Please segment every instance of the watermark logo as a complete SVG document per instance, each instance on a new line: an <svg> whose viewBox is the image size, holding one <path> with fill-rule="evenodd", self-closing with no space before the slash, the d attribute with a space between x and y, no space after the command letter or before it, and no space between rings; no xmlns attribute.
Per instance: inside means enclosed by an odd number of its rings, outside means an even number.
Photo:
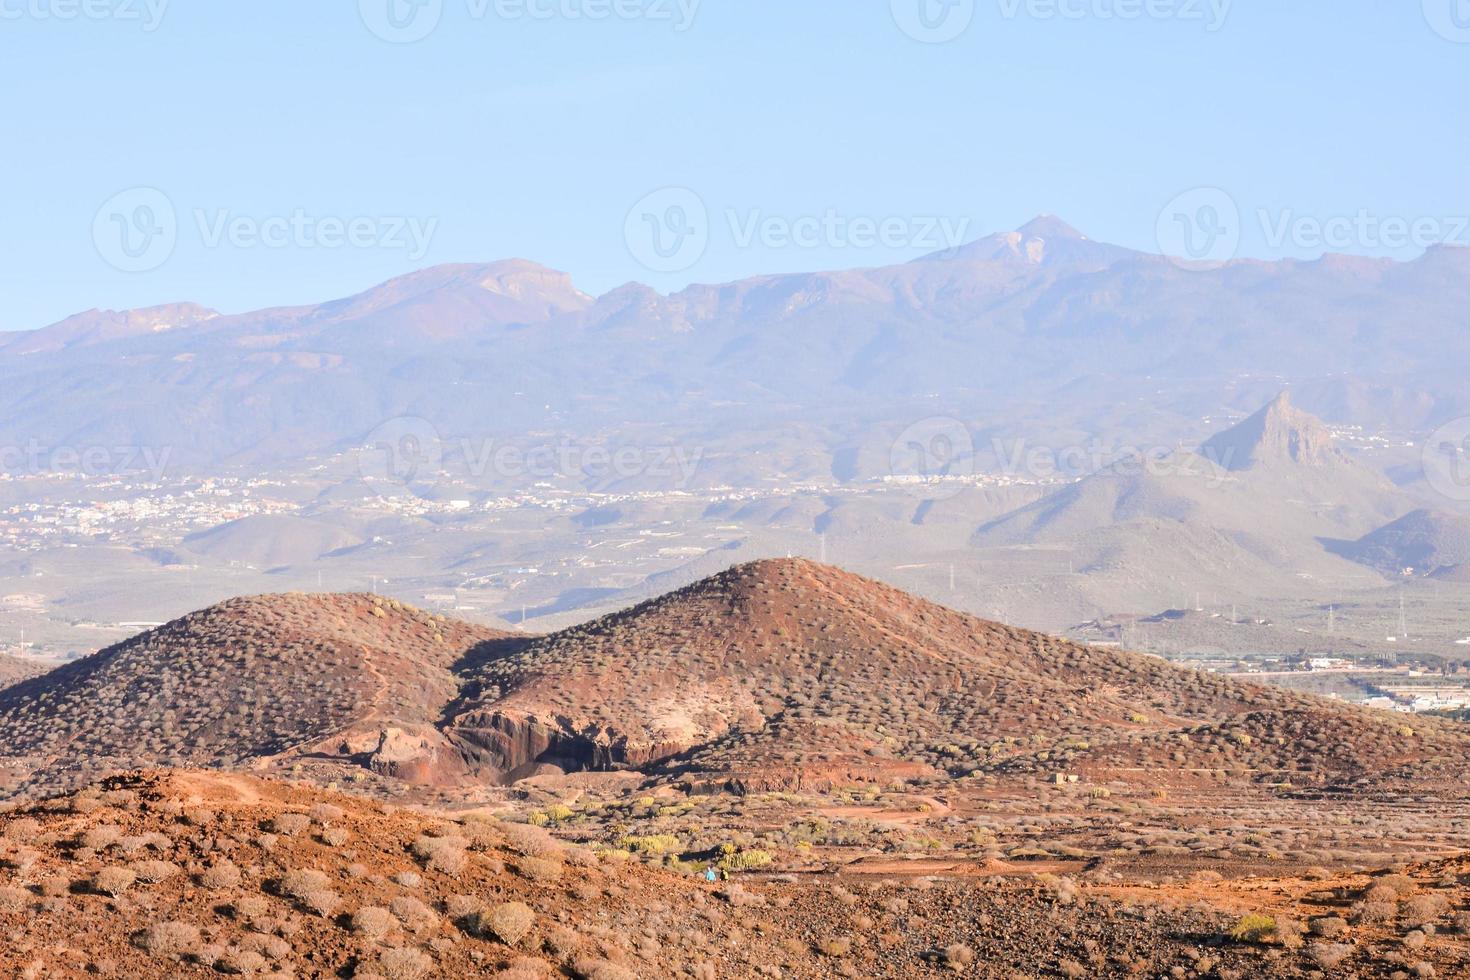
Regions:
<svg viewBox="0 0 1470 980"><path fill-rule="evenodd" d="M890 0L891 12L897 26L909 37L922 43L939 44L950 42L962 36L972 24L976 8L975 0Z"/></svg>
<svg viewBox="0 0 1470 980"><path fill-rule="evenodd" d="M89 479L130 475L144 475L154 483L161 483L166 476L172 455L172 446L52 446L33 438L24 445L0 445L0 475L24 476L75 476Z"/></svg>
<svg viewBox="0 0 1470 980"><path fill-rule="evenodd" d="M1202 24L1207 32L1213 33L1222 29L1229 15L1233 0L999 0L1002 16L1009 21L1023 17L1043 21L1060 20L1075 21L1088 20L1129 22L1142 20L1173 21Z"/></svg>
<svg viewBox="0 0 1470 980"><path fill-rule="evenodd" d="M432 485L439 481L443 468L443 443L438 429L429 421L416 417L400 417L385 422L371 433L358 453L358 470L363 479L402 487Z"/></svg>
<svg viewBox="0 0 1470 980"><path fill-rule="evenodd" d="M706 252L710 239L710 224L708 210L702 198L692 190L682 187L665 187L644 197L630 210L625 220L624 235L627 246L634 259L651 271L668 274L685 271L696 265Z"/></svg>
<svg viewBox="0 0 1470 980"><path fill-rule="evenodd" d="M964 423L951 417L936 416L919 421L905 429L893 443L890 452L890 478L914 495L929 500L947 499L965 490L964 480L975 474L975 456L973 438Z"/></svg>
<svg viewBox="0 0 1470 980"><path fill-rule="evenodd" d="M343 248L395 250L404 252L410 261L418 262L427 255L438 228L438 219L413 216L359 215L348 217L312 214L299 207L283 214L261 216L236 213L229 209L194 209L182 223L170 196L155 188L141 187L120 192L102 205L94 216L92 236L99 255L114 268L130 273L149 272L163 266L174 253L185 230L195 233L202 248L338 250Z"/></svg>
<svg viewBox="0 0 1470 980"><path fill-rule="evenodd" d="M1161 253L1183 268L1196 269L1216 268L1235 258L1240 247L1242 226L1239 208L1232 196L1218 187L1200 187L1182 193L1169 202L1159 214L1156 225L1156 237Z"/></svg>
<svg viewBox="0 0 1470 980"><path fill-rule="evenodd" d="M139 25L144 32L151 33L158 30L166 14L170 0L0 0L0 21L17 21L24 20L66 22L85 20L97 22L109 21Z"/></svg>
<svg viewBox="0 0 1470 980"><path fill-rule="evenodd" d="M1442 37L1455 43L1470 44L1470 0L1422 0L1425 19L1433 30Z"/></svg>
<svg viewBox="0 0 1470 980"><path fill-rule="evenodd" d="M786 216L765 214L760 208L742 212L730 208L725 214L734 245L743 249L758 245L768 249L920 249L931 252L952 252L967 241L970 219L936 215L871 217L862 215L848 216L832 208L819 215Z"/></svg>
<svg viewBox="0 0 1470 980"><path fill-rule="evenodd" d="M443 0L359 0L359 10L362 21L371 33L386 42L398 44L411 44L425 39L437 29L443 14Z"/></svg>
<svg viewBox="0 0 1470 980"><path fill-rule="evenodd" d="M1414 248L1420 250L1443 244L1470 245L1470 215L1409 217L1377 214L1362 208L1355 213L1329 216L1302 215L1289 208L1275 213L1262 209L1257 214L1266 241L1273 249L1283 249L1289 246L1302 249L1393 251Z"/></svg>
<svg viewBox="0 0 1470 980"><path fill-rule="evenodd" d="M554 444L520 445L488 438L446 439L432 422L419 417L407 416L390 419L376 428L355 452L358 472L366 481L382 487L424 491L437 485L451 469L477 483L490 478L518 483L568 479L593 482L647 478L677 489L687 489L693 482L704 459L704 450L674 445L629 445L611 446L564 439Z"/></svg>
<svg viewBox="0 0 1470 980"><path fill-rule="evenodd" d="M1429 486L1448 499L1460 502L1470 502L1470 418L1458 418L1447 423L1434 432L1423 445L1421 453L1422 468Z"/></svg>
<svg viewBox="0 0 1470 980"><path fill-rule="evenodd" d="M101 206L94 217L92 236L99 255L109 264L122 272L139 273L158 269L171 257L177 245L178 233L177 215L171 199L159 189L148 187L136 187L116 194Z"/></svg>
<svg viewBox="0 0 1470 980"><path fill-rule="evenodd" d="M623 234L630 253L642 266L656 273L684 272L694 267L703 257L717 234L735 248L830 250L868 249L919 250L933 254L951 254L967 241L971 219L936 215L849 215L832 207L820 213L796 215L771 214L759 208L744 209L728 208L716 219L698 193L680 186L658 190L640 200L627 215Z"/></svg>
<svg viewBox="0 0 1470 980"><path fill-rule="evenodd" d="M676 33L687 32L694 24L701 0L463 0L464 14L470 21L565 21L569 22L640 21L669 24ZM439 28L444 12L444 0L359 0L359 10L362 21L373 35L389 43L409 44L424 40Z"/></svg>

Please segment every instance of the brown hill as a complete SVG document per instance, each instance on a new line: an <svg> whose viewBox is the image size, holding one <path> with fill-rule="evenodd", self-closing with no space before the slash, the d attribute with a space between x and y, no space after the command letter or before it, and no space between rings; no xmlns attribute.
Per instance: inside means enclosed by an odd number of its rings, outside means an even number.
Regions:
<svg viewBox="0 0 1470 980"><path fill-rule="evenodd" d="M509 634L448 620L377 596L295 594L236 599L194 614L0 692L0 737L10 789L69 784L89 773L151 765L261 767L286 754L328 753L356 760L386 774L430 778L444 766L432 725L461 689L455 668L473 660Z"/></svg>
<svg viewBox="0 0 1470 980"><path fill-rule="evenodd" d="M44 674L50 666L42 666L27 660L23 660L12 656L0 655L0 689L6 688L24 681Z"/></svg>
<svg viewBox="0 0 1470 980"><path fill-rule="evenodd" d="M1394 716L1170 666L1158 659L1082 646L972 618L840 570L800 559L746 564L634 609L534 641L514 655L490 661L476 675L480 689L446 731L491 778L516 779L549 764L566 769L635 768L663 776L741 787L820 786L922 774L1050 774L1087 759L1095 770L1123 772L1154 761L1182 769L1288 770L1316 784L1368 777L1470 747L1470 734L1433 722L1409 739Z"/></svg>

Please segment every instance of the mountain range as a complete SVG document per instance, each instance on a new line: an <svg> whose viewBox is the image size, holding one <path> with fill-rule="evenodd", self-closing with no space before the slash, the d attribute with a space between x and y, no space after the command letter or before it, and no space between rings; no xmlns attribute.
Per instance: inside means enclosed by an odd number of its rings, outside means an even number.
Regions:
<svg viewBox="0 0 1470 980"><path fill-rule="evenodd" d="M1317 261L1235 261L1211 270L1186 269L1163 257L1093 241L1053 217L906 265L761 277L663 295L635 282L595 298L578 290L568 275L522 260L429 268L321 305L224 314L188 303L125 312L89 311L37 331L0 335L0 444L169 447L176 465L277 462L359 446L385 419L424 418L444 437L521 437L528 431L631 434L635 422L674 427L674 439L714 450L747 446L728 434L736 426L768 449L794 415L811 427L796 440L822 473L874 468L863 433L947 413L987 431L1042 415L1061 427L1078 421L1177 434L1200 415L1245 408L1290 383L1307 405L1335 421L1427 427L1470 409L1459 379L1470 358L1460 315L1470 297L1470 250L1441 246L1410 262L1328 255ZM1142 384L1150 388L1147 413L1116 391Z"/></svg>

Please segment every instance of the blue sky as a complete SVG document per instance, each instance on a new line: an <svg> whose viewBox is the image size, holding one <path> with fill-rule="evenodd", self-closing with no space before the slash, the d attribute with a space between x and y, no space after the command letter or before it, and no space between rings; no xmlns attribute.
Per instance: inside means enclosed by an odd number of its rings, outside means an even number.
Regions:
<svg viewBox="0 0 1470 980"><path fill-rule="evenodd" d="M941 44L911 38L915 0L701 0L686 25L677 0L623 0L606 20L586 16L615 0L441 0L435 28L416 43L390 43L373 34L384 0L254 0L249 4L166 0L0 0L4 212L0 240L0 329L34 328L89 307L125 308L188 299L229 311L334 298L427 264L521 256L565 270L593 294L636 278L665 290L768 272L884 264L924 252L941 226L970 239L1052 211L1096 238L1158 251L1161 208L1189 188L1222 188L1241 211L1239 255L1316 255L1310 224L1356 217L1340 250L1412 256L1420 243L1377 233L1381 220L1428 221L1423 233L1464 239L1470 77L1470 2L1456 0L1249 0L1004 0L974 0L965 31ZM629 240L634 204L666 186L692 190L708 228L699 253L662 266ZM141 214L135 188L155 188L173 210L172 247L130 272L104 239ZM875 242L852 224L889 227ZM656 214L667 218L669 198L654 196Z"/></svg>

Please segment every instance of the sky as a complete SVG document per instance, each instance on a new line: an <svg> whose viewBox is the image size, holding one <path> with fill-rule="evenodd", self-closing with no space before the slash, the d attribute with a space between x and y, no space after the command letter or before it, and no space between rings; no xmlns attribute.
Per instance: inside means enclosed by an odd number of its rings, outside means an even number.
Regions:
<svg viewBox="0 0 1470 980"><path fill-rule="evenodd" d="M426 265L523 257L567 272L593 295L636 279L666 291L757 274L891 264L1054 213L1095 239L1205 259L1308 257L1330 250L1411 258L1436 240L1469 244L1470 4L1462 0L615 0L0 0L0 189L0 329L33 329L83 310L193 301L228 312L333 299Z"/></svg>

